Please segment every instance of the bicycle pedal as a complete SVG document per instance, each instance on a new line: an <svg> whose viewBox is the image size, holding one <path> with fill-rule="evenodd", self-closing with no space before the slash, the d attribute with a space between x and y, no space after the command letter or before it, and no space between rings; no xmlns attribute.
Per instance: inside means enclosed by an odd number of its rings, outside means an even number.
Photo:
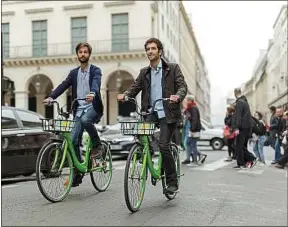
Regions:
<svg viewBox="0 0 288 227"><path fill-rule="evenodd" d="M153 186L156 186L157 182L157 178L156 180L155 178L151 176L151 182Z"/></svg>

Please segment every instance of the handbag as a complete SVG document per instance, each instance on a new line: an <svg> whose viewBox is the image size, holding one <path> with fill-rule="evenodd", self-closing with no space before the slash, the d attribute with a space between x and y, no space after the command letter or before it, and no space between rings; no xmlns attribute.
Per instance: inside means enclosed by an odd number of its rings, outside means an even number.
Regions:
<svg viewBox="0 0 288 227"><path fill-rule="evenodd" d="M231 130L229 126L225 125L223 132L223 136L228 139L233 139L235 137L235 133L233 132L231 132Z"/></svg>

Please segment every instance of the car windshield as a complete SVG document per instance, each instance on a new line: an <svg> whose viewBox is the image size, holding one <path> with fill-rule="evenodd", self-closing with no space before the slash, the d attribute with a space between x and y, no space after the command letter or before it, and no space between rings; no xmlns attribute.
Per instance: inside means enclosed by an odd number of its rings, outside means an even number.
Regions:
<svg viewBox="0 0 288 227"><path fill-rule="evenodd" d="M207 128L212 129L214 128L212 125L207 122L202 120L201 123L203 125Z"/></svg>

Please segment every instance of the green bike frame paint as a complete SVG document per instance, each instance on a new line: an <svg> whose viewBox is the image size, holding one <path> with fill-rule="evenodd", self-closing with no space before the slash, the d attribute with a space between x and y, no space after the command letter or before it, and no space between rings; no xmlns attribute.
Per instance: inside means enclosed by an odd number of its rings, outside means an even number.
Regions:
<svg viewBox="0 0 288 227"><path fill-rule="evenodd" d="M143 165L145 168L142 169L141 176L144 176L144 174L146 175L146 166L147 166L149 171L154 178L157 179L161 179L162 158L162 156L160 152L159 154L157 166L158 167L154 167L153 162L152 164L152 159L150 151L148 136L140 136L139 140L144 147L144 152Z"/></svg>
<svg viewBox="0 0 288 227"><path fill-rule="evenodd" d="M63 154L61 162L59 169L59 171L62 170L65 160L67 156L67 152L69 152L72 158L74 166L82 173L87 173L88 171L89 159L89 156L92 145L90 137L88 137L87 145L86 147L85 158L84 162L80 163L75 153L74 147L72 143L71 134L70 132L66 132L62 133L63 137L64 137L63 148ZM97 171L102 169L102 167L96 167L94 168L89 170L93 171ZM56 152L56 156L58 157L57 154Z"/></svg>

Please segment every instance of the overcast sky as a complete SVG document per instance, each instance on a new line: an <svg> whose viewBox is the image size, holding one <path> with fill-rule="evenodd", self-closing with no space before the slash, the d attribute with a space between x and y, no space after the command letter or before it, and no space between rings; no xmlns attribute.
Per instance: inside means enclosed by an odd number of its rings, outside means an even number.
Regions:
<svg viewBox="0 0 288 227"><path fill-rule="evenodd" d="M207 67L211 84L211 108L212 122L217 123L223 122L222 115L224 118L225 104L224 99L233 88L239 86L246 81L252 76L252 71L259 54L260 49L267 49L269 39L273 37L273 26L282 6L287 2L285 1L224 1L184 1L184 5L188 14L191 14L192 23L195 34Z"/></svg>

